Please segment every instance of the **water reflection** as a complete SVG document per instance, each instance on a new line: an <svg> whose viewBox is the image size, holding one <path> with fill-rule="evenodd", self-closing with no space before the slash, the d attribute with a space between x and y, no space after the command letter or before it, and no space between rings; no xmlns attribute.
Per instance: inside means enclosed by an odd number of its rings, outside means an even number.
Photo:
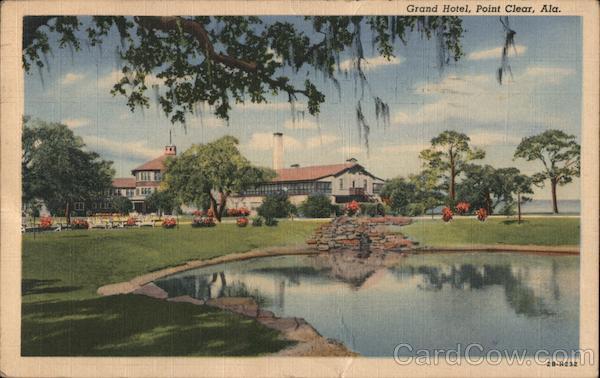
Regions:
<svg viewBox="0 0 600 378"><path fill-rule="evenodd" d="M155 282L172 296L187 295L200 299L228 296L249 296L255 298L260 306L282 316L299 316L305 318L327 337L339 339L351 348L365 355L376 356L390 356L397 343L409 342L416 348L456 348L456 344L479 343L483 346L533 351L542 347L549 350L576 348L578 343L579 293L579 261L577 256L541 256L510 254L460 254L412 256L407 258L373 254L367 258L360 259L353 255L333 254L314 256L295 256L255 259L185 272Z"/></svg>

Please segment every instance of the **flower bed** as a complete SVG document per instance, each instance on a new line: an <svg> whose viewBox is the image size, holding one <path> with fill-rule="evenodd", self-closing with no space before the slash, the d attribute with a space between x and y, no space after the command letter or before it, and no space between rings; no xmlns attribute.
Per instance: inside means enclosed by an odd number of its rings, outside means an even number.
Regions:
<svg viewBox="0 0 600 378"><path fill-rule="evenodd" d="M467 202L459 202L455 207L456 213L459 215L463 215L469 212L470 206L471 205Z"/></svg>
<svg viewBox="0 0 600 378"><path fill-rule="evenodd" d="M192 227L213 227L216 225L213 217L194 217L192 221Z"/></svg>
<svg viewBox="0 0 600 378"><path fill-rule="evenodd" d="M84 219L76 219L72 222L71 223L71 228L74 229L88 229L89 227L89 223Z"/></svg>
<svg viewBox="0 0 600 378"><path fill-rule="evenodd" d="M346 204L344 210L346 214L346 215L351 216L357 215L358 214L360 210L360 206L358 202L354 200Z"/></svg>
<svg viewBox="0 0 600 378"><path fill-rule="evenodd" d="M448 222L453 219L453 214L452 210L448 207L444 207L442 210L442 218L444 222Z"/></svg>
<svg viewBox="0 0 600 378"><path fill-rule="evenodd" d="M488 215L488 213L486 209L484 208L479 208L475 213L477 217L478 220L483 222L484 221L487 219Z"/></svg>
<svg viewBox="0 0 600 378"><path fill-rule="evenodd" d="M52 228L53 221L51 217L47 216L40 218L40 228L43 230L48 230Z"/></svg>
<svg viewBox="0 0 600 378"><path fill-rule="evenodd" d="M177 224L177 222L175 218L171 217L172 218L165 218L162 222L162 227L167 229L171 229L175 227Z"/></svg>
<svg viewBox="0 0 600 378"><path fill-rule="evenodd" d="M246 217L250 214L250 210L244 207L240 207L242 208L235 208L227 209L227 213L226 211L227 216L232 217Z"/></svg>
<svg viewBox="0 0 600 378"><path fill-rule="evenodd" d="M236 223L238 227L246 227L248 224L248 218L244 217L239 217L241 218L237 218Z"/></svg>

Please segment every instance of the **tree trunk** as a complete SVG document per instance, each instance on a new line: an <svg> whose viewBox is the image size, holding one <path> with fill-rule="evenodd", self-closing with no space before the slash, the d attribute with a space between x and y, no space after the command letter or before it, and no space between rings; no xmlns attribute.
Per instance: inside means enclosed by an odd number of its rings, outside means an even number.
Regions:
<svg viewBox="0 0 600 378"><path fill-rule="evenodd" d="M68 201L66 204L65 211L66 222L69 226L70 222L70 204Z"/></svg>
<svg viewBox="0 0 600 378"><path fill-rule="evenodd" d="M454 162L452 157L451 155L450 168L450 184L449 193L452 204L453 205L454 205L455 197L455 180L456 172Z"/></svg>
<svg viewBox="0 0 600 378"><path fill-rule="evenodd" d="M219 220L221 219L225 210L227 195L222 192L219 192L219 202L218 206Z"/></svg>
<svg viewBox="0 0 600 378"><path fill-rule="evenodd" d="M519 193L517 194L518 210L518 224L521 224L521 194Z"/></svg>
<svg viewBox="0 0 600 378"><path fill-rule="evenodd" d="M221 215L218 208L217 202L213 195L209 191L208 196L209 194L210 204L210 209L212 212L218 223L219 222L220 224L221 220Z"/></svg>
<svg viewBox="0 0 600 378"><path fill-rule="evenodd" d="M552 198L553 212L554 214L558 214L559 213L557 205L557 192L556 194L557 188L557 180L553 179L551 181Z"/></svg>

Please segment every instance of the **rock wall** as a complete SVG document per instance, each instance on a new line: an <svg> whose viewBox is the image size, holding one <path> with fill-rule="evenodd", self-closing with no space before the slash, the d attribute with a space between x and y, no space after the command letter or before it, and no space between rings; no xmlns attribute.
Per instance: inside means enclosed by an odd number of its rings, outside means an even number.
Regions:
<svg viewBox="0 0 600 378"><path fill-rule="evenodd" d="M399 234L391 234L386 231L386 225L406 225L411 223L411 219L407 217L379 217L375 218L363 217L351 217L343 216L335 219L331 222L320 226L315 232L314 236L305 242L310 246L320 251L341 250L353 250L358 251L360 246L360 238L361 234L367 234L370 240L370 251L383 250L402 250L411 249L414 243L403 236Z"/></svg>

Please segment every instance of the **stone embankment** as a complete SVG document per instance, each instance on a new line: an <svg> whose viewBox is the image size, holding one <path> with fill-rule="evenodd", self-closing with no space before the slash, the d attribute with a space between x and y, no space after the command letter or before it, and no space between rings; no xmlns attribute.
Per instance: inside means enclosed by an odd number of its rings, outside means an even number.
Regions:
<svg viewBox="0 0 600 378"><path fill-rule="evenodd" d="M205 305L236 313L254 319L269 328L279 331L286 340L295 341L296 344L277 353L277 355L294 356L357 356L358 354L346 348L343 344L335 340L325 338L303 318L293 317L277 317L270 311L261 309L252 297L229 297L213 298L206 300L197 299L187 295L169 298L167 292L153 283L149 283L138 288L132 293L174 302L185 302L197 305Z"/></svg>
<svg viewBox="0 0 600 378"><path fill-rule="evenodd" d="M311 247L320 251L343 250L352 250L356 251L360 250L362 236L367 235L370 243L369 248L373 251L400 251L412 249L416 243L399 234L394 234L386 232L386 226L392 225L401 226L411 224L411 219L407 217L390 217L390 216L371 218L367 217L352 217L342 216L329 223L321 225L316 231L313 237L305 242Z"/></svg>

